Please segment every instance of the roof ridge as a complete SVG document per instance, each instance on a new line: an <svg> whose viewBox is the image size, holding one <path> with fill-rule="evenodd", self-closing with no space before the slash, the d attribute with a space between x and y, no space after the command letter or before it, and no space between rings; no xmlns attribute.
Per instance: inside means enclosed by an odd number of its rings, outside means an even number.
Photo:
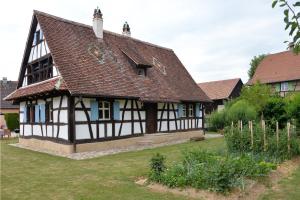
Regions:
<svg viewBox="0 0 300 200"><path fill-rule="evenodd" d="M44 15L44 16L53 18L57 20L62 21L66 23L68 23L79 26L82 26L86 28L93 28L91 27L93 26L89 25L74 21L60 17L50 14L41 11L35 10L34 9L34 14L39 14ZM119 33L113 32L108 30L104 30L105 33L116 36L121 37L132 40L134 41L143 43L147 45L163 49L171 51L174 51L170 48L169 48L158 45L148 42L135 38L126 36Z"/></svg>
<svg viewBox="0 0 300 200"><path fill-rule="evenodd" d="M226 79L211 81L197 83L199 86L199 84L212 83L226 81L230 81L237 80L237 81L242 79L240 78L233 78L231 79Z"/></svg>

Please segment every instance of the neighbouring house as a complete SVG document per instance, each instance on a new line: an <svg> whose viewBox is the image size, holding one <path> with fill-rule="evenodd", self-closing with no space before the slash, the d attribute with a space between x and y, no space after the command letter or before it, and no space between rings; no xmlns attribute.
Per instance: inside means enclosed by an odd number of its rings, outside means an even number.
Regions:
<svg viewBox="0 0 300 200"><path fill-rule="evenodd" d="M2 80L0 80L0 88L1 86L0 93L0 128L4 126L5 128L6 124L4 116L5 113L19 113L19 105L15 104L14 104L10 101L5 101L2 99L14 91L17 87L17 81L13 81L7 80L6 76L5 78L4 76Z"/></svg>
<svg viewBox="0 0 300 200"><path fill-rule="evenodd" d="M225 102L226 102L231 99L238 97L240 94L243 84L242 80L239 78L234 78L236 79L232 79L215 81L208 82L198 83L198 85L206 94L213 102L205 106L205 113L209 114L210 113L215 110L222 110L224 107Z"/></svg>
<svg viewBox="0 0 300 200"><path fill-rule="evenodd" d="M300 55L295 55L291 50L273 54L267 55L258 66L252 79L249 80L248 85L252 85L258 82L270 85L274 91L278 92L281 96L285 96L288 93L300 91Z"/></svg>
<svg viewBox="0 0 300 200"><path fill-rule="evenodd" d="M199 88L173 51L170 49L132 38L128 22L123 25L123 35L103 30L103 21L100 9L94 9L93 26L91 26L71 21L38 11L34 11L19 76L19 83L16 91L6 97L6 100L12 100L20 105L20 143L44 147L65 152L79 152L79 145L90 145L103 141L142 135L146 133L198 130L203 128L204 118L202 111L204 103L211 101L203 91Z"/></svg>

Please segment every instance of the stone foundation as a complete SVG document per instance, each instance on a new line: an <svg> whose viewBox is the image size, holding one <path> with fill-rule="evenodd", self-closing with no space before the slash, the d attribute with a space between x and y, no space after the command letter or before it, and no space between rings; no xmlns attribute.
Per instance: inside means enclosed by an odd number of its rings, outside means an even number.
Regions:
<svg viewBox="0 0 300 200"><path fill-rule="evenodd" d="M71 144L64 144L58 143L51 141L47 140L43 140L34 138L19 138L19 143L24 146L34 150L43 150L60 153L61 154L69 154L73 153L73 145Z"/></svg>

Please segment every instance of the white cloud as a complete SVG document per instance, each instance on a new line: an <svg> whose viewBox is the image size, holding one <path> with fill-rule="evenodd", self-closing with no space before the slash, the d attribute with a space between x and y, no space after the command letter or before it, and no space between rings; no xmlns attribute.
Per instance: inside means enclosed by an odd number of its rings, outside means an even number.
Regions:
<svg viewBox="0 0 300 200"><path fill-rule="evenodd" d="M237 77L242 77L247 82L247 73L249 62L254 55L277 52L285 49L283 42L287 37L282 20L282 10L271 8L270 1L254 0L250 2L243 0L227 0L202 1L192 0L183 1L177 0L149 0L145 1L131 0L124 1L110 0L104 0L100 2L95 0L85 1L76 0L70 1L55 0L47 1L28 0L24 1L2 1L0 7L0 16L1 24L0 29L1 77L6 76L10 79L16 80L18 75L32 15L32 9L39 10L65 18L91 25L93 10L98 4L104 15L104 29L120 33L123 22L128 21L134 37L160 45L172 48L179 57L193 77L198 82Z"/></svg>

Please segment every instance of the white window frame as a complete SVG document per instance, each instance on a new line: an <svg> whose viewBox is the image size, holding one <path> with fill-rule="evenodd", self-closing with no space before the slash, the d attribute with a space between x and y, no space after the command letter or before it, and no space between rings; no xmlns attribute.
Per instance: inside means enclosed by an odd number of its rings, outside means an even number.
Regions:
<svg viewBox="0 0 300 200"><path fill-rule="evenodd" d="M288 82L282 82L280 85L280 91L288 91L289 90L289 86Z"/></svg>
<svg viewBox="0 0 300 200"><path fill-rule="evenodd" d="M110 110L110 106L111 106L109 101L99 101L99 120L110 120L111 116ZM108 118L106 117L105 117L105 111L108 111L108 116L109 114ZM105 107L106 104L108 104L108 107ZM102 116L101 114L102 111Z"/></svg>
<svg viewBox="0 0 300 200"><path fill-rule="evenodd" d="M189 104L189 117L194 117L194 105L193 104Z"/></svg>
<svg viewBox="0 0 300 200"><path fill-rule="evenodd" d="M182 117L186 117L187 115L187 113L186 104L183 104L182 107Z"/></svg>

